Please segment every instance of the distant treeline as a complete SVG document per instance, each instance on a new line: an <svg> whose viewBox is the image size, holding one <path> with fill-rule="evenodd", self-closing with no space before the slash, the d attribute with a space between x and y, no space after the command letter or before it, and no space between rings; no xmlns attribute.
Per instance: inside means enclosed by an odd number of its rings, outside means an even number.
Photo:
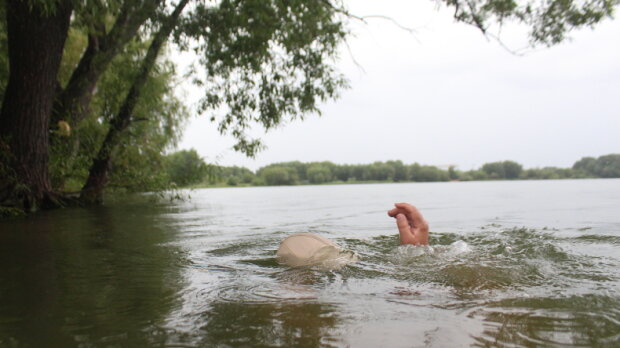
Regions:
<svg viewBox="0 0 620 348"><path fill-rule="evenodd" d="M620 154L611 154L596 158L585 157L576 162L571 168L563 168L551 167L524 169L522 165L513 161L501 161L484 164L481 168L475 170L461 171L452 166L445 169L434 166L417 164L405 164L401 161L376 162L369 164L335 164L331 162L313 162L305 163L297 161L272 164L261 168L254 172L244 167L227 167L206 164L194 150L183 150L167 156L168 177L178 186L201 185L236 186L290 185L336 183L375 182L431 182L454 181L505 180L591 178L620 178Z"/></svg>

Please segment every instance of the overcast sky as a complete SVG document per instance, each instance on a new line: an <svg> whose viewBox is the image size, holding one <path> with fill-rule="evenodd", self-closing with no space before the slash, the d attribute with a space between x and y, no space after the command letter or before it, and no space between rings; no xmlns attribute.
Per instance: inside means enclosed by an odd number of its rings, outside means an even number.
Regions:
<svg viewBox="0 0 620 348"><path fill-rule="evenodd" d="M570 167L578 158L620 152L620 20L608 20L594 30L586 29L572 34L572 40L552 48L541 48L521 56L512 54L498 43L485 37L475 28L454 22L450 11L444 8L437 9L433 1L394 0L390 1L349 1L351 12L361 15L381 14L392 17L401 24L416 29L412 34L385 20L373 19L366 24L351 22L351 28L355 35L348 40L349 48L343 46L338 66L350 81L351 88L342 92L341 98L322 106L323 114L290 123L268 133L263 138L268 148L251 160L232 150L233 138L220 136L206 117L192 118L178 149L195 148L205 160L223 165L241 165L254 170L266 164L285 161L330 161L342 164L394 160L443 166L456 165L463 170L477 168L487 162L510 159L529 167L555 166ZM523 48L524 34L519 29L503 29L502 42L514 49ZM200 93L187 85L189 98Z"/></svg>

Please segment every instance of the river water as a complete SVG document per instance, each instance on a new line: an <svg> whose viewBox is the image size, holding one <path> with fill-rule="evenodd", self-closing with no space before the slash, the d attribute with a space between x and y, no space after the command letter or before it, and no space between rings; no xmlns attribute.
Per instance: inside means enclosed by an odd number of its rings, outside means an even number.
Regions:
<svg viewBox="0 0 620 348"><path fill-rule="evenodd" d="M42 212L28 218L0 222L0 347L454 347L485 346L512 347L615 347L620 346L620 180L588 180L434 183L205 189L186 192L192 198L184 201L155 200L153 194L110 199L105 206ZM274 254L282 238L297 232L318 232L359 256L358 262L341 265L290 268L277 262ZM398 200L416 204L431 225L431 247L399 246L395 223L385 212Z"/></svg>

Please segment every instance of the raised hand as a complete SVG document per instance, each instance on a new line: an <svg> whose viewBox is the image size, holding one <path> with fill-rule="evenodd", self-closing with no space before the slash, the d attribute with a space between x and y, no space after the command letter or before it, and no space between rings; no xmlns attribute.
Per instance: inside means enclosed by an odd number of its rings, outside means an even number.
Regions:
<svg viewBox="0 0 620 348"><path fill-rule="evenodd" d="M395 217L400 236L400 240L401 244L424 245L429 245L429 226L427 222L415 206L407 203L395 203L395 207L387 212L390 217Z"/></svg>

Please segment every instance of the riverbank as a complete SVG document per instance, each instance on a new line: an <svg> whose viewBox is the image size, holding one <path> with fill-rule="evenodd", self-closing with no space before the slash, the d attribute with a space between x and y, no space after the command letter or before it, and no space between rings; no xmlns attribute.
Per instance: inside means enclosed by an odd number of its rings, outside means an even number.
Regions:
<svg viewBox="0 0 620 348"><path fill-rule="evenodd" d="M294 184L284 185L268 185L264 184L262 185L246 184L230 185L224 182L216 183L215 184L205 183L194 184L182 187L180 188L187 189L217 188L232 188L255 187L278 186L313 186L320 185L318 186L339 185L346 185L369 184L381 184L398 183L400 182L387 181L373 180L363 181L354 180L350 181L333 181L321 183L317 183L303 182Z"/></svg>
<svg viewBox="0 0 620 348"><path fill-rule="evenodd" d="M463 181L459 180L443 181L428 181L424 182L420 181L404 181L400 182L372 180L364 181L334 181L322 183L314 183L306 182L287 185L255 185L249 184L229 185L225 183L219 183L215 184L203 183L179 187L179 189L194 189L217 188L239 188L262 187L302 186L329 186L352 185L381 184L404 184L417 183L421 184L434 183L444 183L449 182L453 183L478 182L519 182L542 181L552 181L581 180L604 179L618 179L616 178L584 177L579 178L558 178L542 179L538 178L526 179L507 179L485 180L473 180Z"/></svg>
<svg viewBox="0 0 620 348"><path fill-rule="evenodd" d="M401 161L374 162L369 164L337 164L329 162L315 162L305 163L297 161L269 164L255 171L242 167L207 166L203 163L195 163L195 165L176 169L169 173L170 181L181 187L201 188L210 187L280 186L309 185L332 185L401 182L434 182L467 181L524 180L608 178L620 177L620 154L612 154L594 158L587 157L579 160L570 168L545 167L541 168L525 168L515 161L504 161L487 163L478 169L462 171L453 166L440 167L416 163L406 164ZM204 168L205 172L191 174L189 168Z"/></svg>

